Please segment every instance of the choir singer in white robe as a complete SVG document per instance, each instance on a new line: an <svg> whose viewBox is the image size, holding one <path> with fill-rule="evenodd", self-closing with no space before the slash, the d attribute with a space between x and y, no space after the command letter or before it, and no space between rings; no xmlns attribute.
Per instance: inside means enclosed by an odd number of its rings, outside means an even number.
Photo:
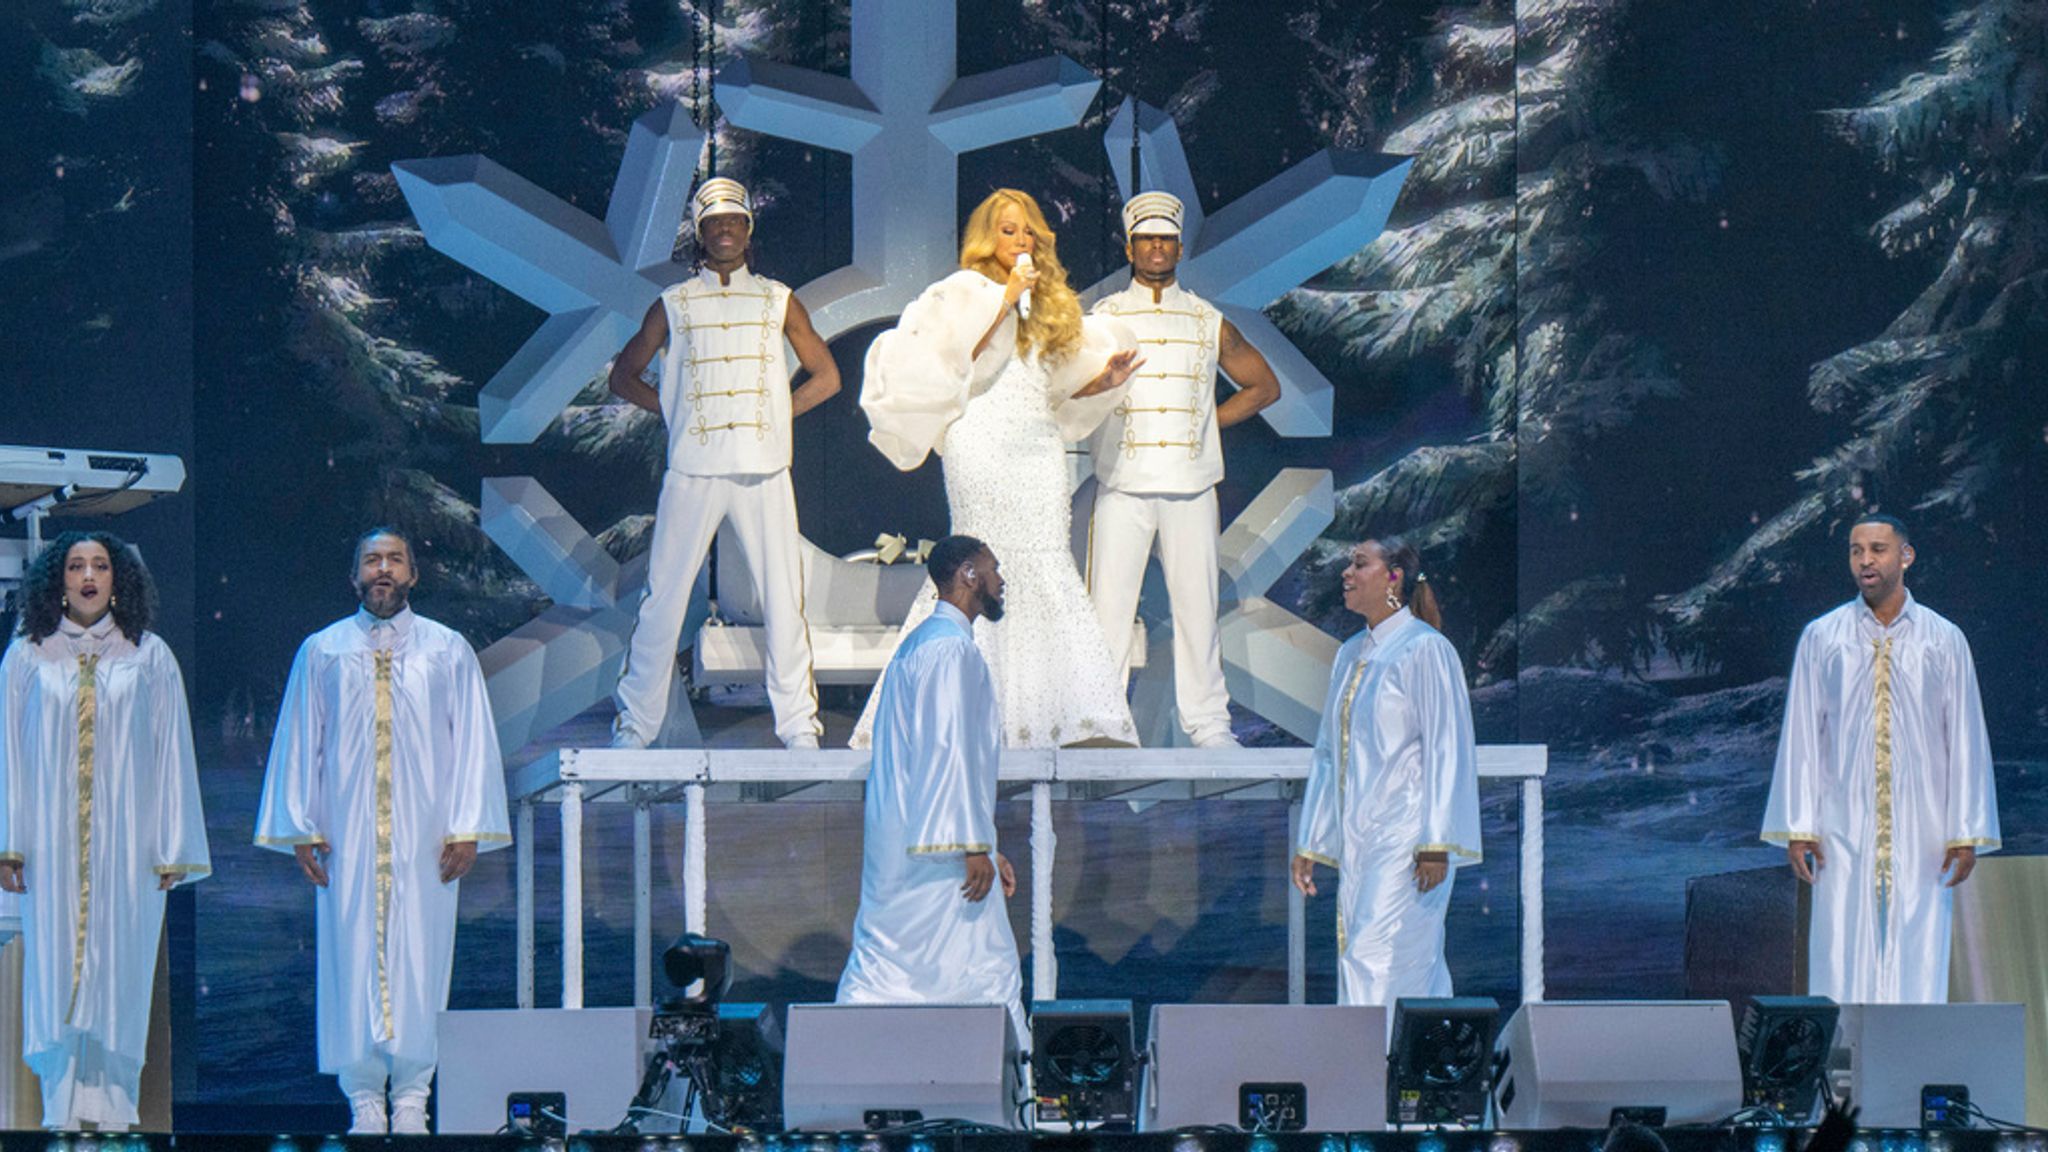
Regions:
<svg viewBox="0 0 2048 1152"><path fill-rule="evenodd" d="M153 584L137 553L109 533L65 533L33 560L21 590L21 631L0 663L0 781L4 781L5 818L0 820L0 888L20 894L25 952L21 1012L22 1056L41 1081L44 1128L123 1131L136 1123L166 889L208 875L210 866L185 690L175 657L149 626L156 602Z"/></svg>
<svg viewBox="0 0 2048 1152"><path fill-rule="evenodd" d="M1338 653L1306 787L1290 878L1305 895L1315 896L1314 865L1339 868L1339 1003L1392 1006L1399 997L1449 997L1453 990L1444 952L1444 928L1455 869L1481 860L1476 754L1466 683L1455 648L1437 629L1441 616L1414 549L1396 540L1359 543L1343 576L1344 603L1370 626L1346 642Z"/></svg>
<svg viewBox="0 0 2048 1152"><path fill-rule="evenodd" d="M1903 579L1915 556L1906 527L1894 517L1872 514L1852 525L1848 560L1861 595L1808 624L1798 644L1762 838L1785 847L1794 874L1813 887L1808 991L1846 1003L1943 1003L1948 996L1953 888L1971 875L1977 854L2000 846L1993 765L1970 648L1959 628L1911 598Z"/></svg>
<svg viewBox="0 0 2048 1152"><path fill-rule="evenodd" d="M1007 1006L1022 1050L1029 1038L1020 1002L1019 956L1003 899L1015 893L1013 868L997 849L994 816L1002 724L995 684L973 637L973 620L1002 618L1004 581L995 558L978 539L957 535L938 542L926 563L940 597L935 611L901 642L881 683L866 796L861 896L850 955L838 988L839 1003L997 1003Z"/></svg>
<svg viewBox="0 0 2048 1152"><path fill-rule="evenodd" d="M396 530L379 528L358 539L354 579L362 610L307 638L294 661L282 703L258 816L257 844L295 855L302 873L317 887L317 1040L320 1071L337 1075L353 1109L351 1133L426 1133L426 1103L436 1062L436 1016L446 1005L452 968L458 885L481 851L510 843L501 758L479 663L461 634L412 612L407 599L418 578L411 543Z"/></svg>

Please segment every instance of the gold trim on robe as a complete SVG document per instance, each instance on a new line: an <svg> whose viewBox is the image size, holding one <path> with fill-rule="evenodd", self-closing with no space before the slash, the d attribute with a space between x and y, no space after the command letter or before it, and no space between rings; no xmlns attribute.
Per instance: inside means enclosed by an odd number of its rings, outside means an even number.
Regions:
<svg viewBox="0 0 2048 1152"><path fill-rule="evenodd" d="M1892 638L1888 636L1873 641L1874 653L1873 690L1876 800L1875 807L1875 885L1880 911L1880 940L1884 937L1886 918L1881 912L1889 903L1894 878L1893 857L1894 832L1891 661Z"/></svg>
<svg viewBox="0 0 2048 1152"><path fill-rule="evenodd" d="M92 826L94 805L93 780L95 734L97 708L96 683L97 654L80 654L79 659L79 685L77 701L78 738L77 742L78 840L79 894L73 957L71 1002L66 1014L67 1020L75 1020L77 1001L86 949L86 937L90 911Z"/></svg>
<svg viewBox="0 0 2048 1152"><path fill-rule="evenodd" d="M393 827L392 778L393 729L392 683L393 655L388 649L374 652L375 675L374 736L376 850L375 924L377 989L385 1034L388 1038L394 1033L387 956L389 908L393 881L392 843Z"/></svg>
<svg viewBox="0 0 2048 1152"><path fill-rule="evenodd" d="M984 843L949 843L945 844L911 846L907 851L913 855L968 854L983 854L991 851L991 845Z"/></svg>

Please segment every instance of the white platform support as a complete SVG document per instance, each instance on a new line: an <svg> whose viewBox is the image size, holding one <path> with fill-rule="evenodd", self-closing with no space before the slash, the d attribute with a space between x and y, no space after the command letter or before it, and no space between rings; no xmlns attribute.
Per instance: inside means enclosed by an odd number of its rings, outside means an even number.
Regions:
<svg viewBox="0 0 2048 1152"><path fill-rule="evenodd" d="M583 1008L583 957L582 811L584 784L571 782L563 786L560 800L562 885L562 986L561 1007L565 1009Z"/></svg>
<svg viewBox="0 0 2048 1152"><path fill-rule="evenodd" d="M520 1007L532 1007L533 952L532 812L534 804L559 803L562 829L562 1007L583 1006L582 805L586 802L634 803L636 1006L650 1003L652 873L649 804L681 800L686 807L682 894L687 929L699 933L705 929L709 870L706 828L711 802L768 801L801 794L804 798L858 800L869 769L867 752L843 749L812 750L562 749L516 772L510 786L520 812L518 900ZM1309 748L1213 750L1163 749L1005 750L998 775L1008 794L1027 787L1033 804L1031 834L1033 999L1055 999L1059 993L1054 941L1053 872L1057 855L1052 815L1055 800L1159 801L1216 798L1287 801L1291 841L1311 752ZM1481 780L1518 780L1522 807L1519 836L1522 1000L1543 999L1543 778L1547 771L1546 745L1483 745L1477 750ZM1301 1004L1305 995L1305 908L1299 894L1288 884L1288 1001Z"/></svg>
<svg viewBox="0 0 2048 1152"><path fill-rule="evenodd" d="M522 797L516 804L515 854L516 934L517 962L515 1004L522 1009L535 1008L535 891L534 800Z"/></svg>
<svg viewBox="0 0 2048 1152"><path fill-rule="evenodd" d="M634 1007L639 1008L652 1006L652 865L650 804L644 799L635 801L633 816L634 936Z"/></svg>
<svg viewBox="0 0 2048 1152"><path fill-rule="evenodd" d="M1029 845L1032 873L1032 927L1033 1001L1049 1001L1057 998L1058 968L1052 925L1053 862L1056 854L1057 838L1053 823L1052 783L1042 781L1031 784L1032 815Z"/></svg>

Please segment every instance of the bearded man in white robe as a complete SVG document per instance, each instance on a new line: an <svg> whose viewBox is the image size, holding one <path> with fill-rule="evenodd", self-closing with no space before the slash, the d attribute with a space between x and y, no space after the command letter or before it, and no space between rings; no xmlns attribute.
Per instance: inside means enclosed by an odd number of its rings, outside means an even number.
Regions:
<svg viewBox="0 0 2048 1152"><path fill-rule="evenodd" d="M1784 725L1762 832L1762 839L1785 847L1793 873L1813 887L1808 992L1846 1003L1943 1003L1948 997L1953 889L1969 877L1978 854L2000 847L1993 765L1971 653L1961 629L1912 598L1903 580L1916 555L1903 522L1873 513L1852 526L1848 559L1860 596L1808 624L1800 640L1788 689Z"/></svg>
<svg viewBox="0 0 2048 1152"><path fill-rule="evenodd" d="M351 1133L426 1133L426 1104L436 1061L437 1016L446 1005L452 967L458 884L480 852L510 843L501 759L480 665L461 634L412 612L407 600L418 579L410 542L396 530L379 528L359 538L354 579L362 610L309 637L294 660L272 747L257 826L258 845L294 854L302 872L317 888L319 1068L337 1076L353 1110Z"/></svg>
<svg viewBox="0 0 2048 1152"><path fill-rule="evenodd" d="M1008 1008L1022 1051L1028 1036L1020 1000L1019 958L1004 899L1015 892L1014 870L997 849L994 812L1003 726L994 682L973 637L975 618L1001 619L1004 582L995 557L974 537L951 536L934 547L926 564L941 597L933 614L901 642L880 684L866 801L861 898L850 955L838 988L838 1003L998 1003Z"/></svg>

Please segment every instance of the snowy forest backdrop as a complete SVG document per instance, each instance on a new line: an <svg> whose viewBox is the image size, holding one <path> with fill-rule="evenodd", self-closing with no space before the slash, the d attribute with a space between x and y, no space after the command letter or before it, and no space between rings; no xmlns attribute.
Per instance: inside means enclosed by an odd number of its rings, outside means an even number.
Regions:
<svg viewBox="0 0 2048 1152"><path fill-rule="evenodd" d="M1755 841L1787 664L1800 623L1852 594L1843 563L1846 518L1876 507L1917 525L1916 593L1971 635L1995 739L2008 850L2042 850L2048 685L2029 660L2048 627L2036 586L2048 557L2048 258L2048 7L2030 0L1430 3L1419 0L1006 0L962 9L960 74L1061 51L1105 81L1084 125L962 158L962 209L998 183L1026 188L1052 207L1075 283L1091 283L1120 264L1102 125L1128 95L1170 110L1212 211L1321 146L1413 154L1417 162L1386 234L1267 310L1338 387L1334 438L1283 441L1257 422L1226 435L1226 520L1282 466L1331 468L1341 491L1337 522L1274 595L1334 633L1352 632L1335 577L1351 541L1397 530L1416 536L1472 679L1482 740L1547 742L1551 996L1669 996L1681 991L1684 881L1783 859ZM717 118L705 77L741 50L820 70L846 69L848 9L809 0L333 0L24 0L0 15L0 300L0 442L178 452L189 461L191 494L114 523L149 550L200 725L217 875L174 905L182 1107L280 1104L312 1093L310 899L286 860L247 848L254 793L284 672L300 638L353 606L342 578L354 530L391 520L429 541L419 607L485 646L547 603L476 524L482 476L536 475L622 558L645 546L662 449L658 425L593 389L532 446L482 445L476 391L532 331L541 314L422 245L387 166L396 159L480 151L588 212L600 214L632 119L660 100L683 99L714 129L719 171L748 180L760 201L757 266L796 285L848 261L844 157L734 130ZM1070 995L1267 1001L1284 995L1283 810L1219 802L1062 812L1062 990ZM719 813L711 925L741 956L740 996L781 1002L830 995L857 891L857 808L781 804ZM863 546L880 530L939 535L937 475L907 482L896 522L846 504L870 465L850 394L797 426L799 508L809 535L833 551ZM1460 991L1514 998L1514 806L1488 791L1489 863L1460 879L1450 947ZM487 858L466 887L456 1006L512 1004L510 853ZM616 851L591 865L590 1003L630 1000L630 874ZM1314 905L1311 996L1330 996L1329 900ZM661 818L659 891L678 891L679 822ZM663 897L656 935L680 928L680 900ZM544 901L540 987L555 979ZM623 843L623 820L597 814L592 833Z"/></svg>

